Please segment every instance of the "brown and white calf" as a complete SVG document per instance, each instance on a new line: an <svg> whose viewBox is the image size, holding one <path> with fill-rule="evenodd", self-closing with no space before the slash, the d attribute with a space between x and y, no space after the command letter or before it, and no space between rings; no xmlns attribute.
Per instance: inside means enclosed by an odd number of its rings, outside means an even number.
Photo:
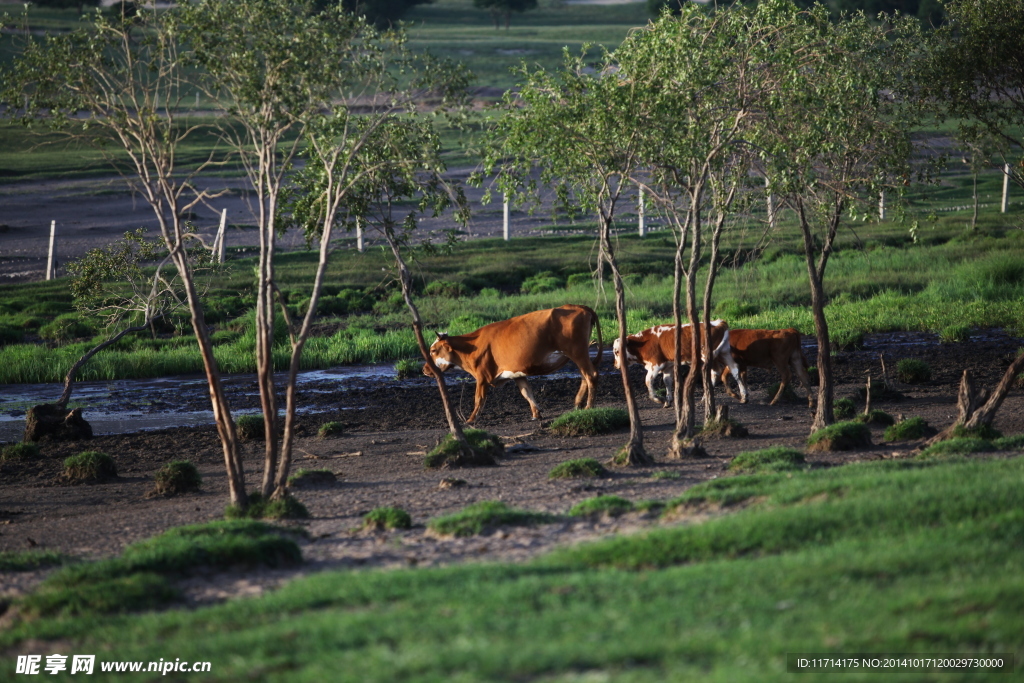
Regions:
<svg viewBox="0 0 1024 683"><path fill-rule="evenodd" d="M598 338L597 365L601 359L601 331L597 315L591 308L580 305L565 305L557 308L537 311L487 325L469 334L454 336L440 334L429 350L435 365L443 372L454 366L463 369L476 379L475 408L466 423L473 423L484 406L489 388L514 381L530 405L533 419L541 419L541 414L526 378L551 373L561 368L571 359L580 370L582 377L581 386L574 400L577 408L586 400L586 408L592 408L595 395L598 372L589 355L591 332L596 325ZM424 366L424 374L430 375L429 366Z"/></svg>
<svg viewBox="0 0 1024 683"><path fill-rule="evenodd" d="M628 362L638 362L643 364L647 371L646 383L651 399L667 407L672 402L673 366L675 358L675 325L659 325L628 336L626 340L626 358ZM721 320L711 321L712 363L719 362L734 368L734 374L737 378L743 402L747 401L747 390L740 377L740 373L733 360L730 349L730 331L727 324ZM686 324L681 326L681 339L684 358L689 358L692 341L692 325ZM662 377L667 391L667 400L661 400L655 393L654 382L659 373ZM620 368L621 357L620 339L616 339L613 345L615 367ZM703 335L703 327L699 324L697 333ZM712 373L712 383L717 379L717 374ZM684 360L682 364L688 364L690 360Z"/></svg>
<svg viewBox="0 0 1024 683"><path fill-rule="evenodd" d="M792 375L794 371L808 394L808 405L814 407L815 399L807 372L807 362L801 350L801 337L799 331L793 328L779 330L749 329L730 329L731 354L739 370L738 376L735 369L719 361L715 365L716 372L720 372L722 384L729 395L735 397L728 385L727 378L730 372L745 384L747 368L752 367L769 369L773 367L778 371L781 379L780 386L769 405L775 405L792 379Z"/></svg>

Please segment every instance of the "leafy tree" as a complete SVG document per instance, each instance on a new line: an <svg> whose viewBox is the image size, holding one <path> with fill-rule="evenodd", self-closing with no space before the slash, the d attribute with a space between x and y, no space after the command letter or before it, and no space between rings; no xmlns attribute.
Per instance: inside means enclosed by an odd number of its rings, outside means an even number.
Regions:
<svg viewBox="0 0 1024 683"><path fill-rule="evenodd" d="M903 183L891 183L910 176L909 160L915 111L906 105L904 69L920 43L919 24L908 19L880 25L859 14L831 23L824 6L802 13L791 2L771 0L777 26L773 38L772 82L778 85L762 98L756 142L763 171L776 194L795 211L803 242L818 348L819 392L812 432L833 423L833 385L830 337L824 309L828 302L824 285L826 270L840 228L861 202L870 207L888 184L896 193Z"/></svg>
<svg viewBox="0 0 1024 683"><path fill-rule="evenodd" d="M202 130L202 126L179 115L181 99L195 92L184 67L186 59L176 34L175 12L144 10L134 16L97 14L90 25L67 33L37 38L26 31L24 47L5 76L2 101L24 103L23 109L7 108L6 115L18 117L25 126L45 125L77 141L95 146L135 193L143 197L153 210L169 259L178 272L209 383L214 416L223 447L232 504L244 506L246 498L237 436L221 381L199 294L194 282L188 248L192 238L181 217L195 205L214 196L196 187L194 178L217 161L213 155L193 168L182 169L178 163L178 151L189 138Z"/></svg>
<svg viewBox="0 0 1024 683"><path fill-rule="evenodd" d="M1024 4L1018 0L951 0L945 5L950 20L933 35L928 56L917 78L923 101L937 104L940 115L958 120L958 138L965 141L982 139L984 133L1005 142L1004 163L1012 152L1017 155L1011 166L1011 177L1014 183L1024 189L1024 161L1020 156L1024 148L1024 40Z"/></svg>
<svg viewBox="0 0 1024 683"><path fill-rule="evenodd" d="M510 28L510 22L512 13L522 13L529 10L535 9L538 5L537 0L473 0L474 7L482 9L487 9L490 13L494 22L496 30L500 29L500 20L503 19L506 30Z"/></svg>
<svg viewBox="0 0 1024 683"><path fill-rule="evenodd" d="M342 5L344 9L356 16L364 16L369 23L380 29L390 28L402 18L408 10L417 5L424 4L430 4L434 0L342 0ZM337 0L316 0L314 6L318 11L322 11L333 5L337 4Z"/></svg>
<svg viewBox="0 0 1024 683"><path fill-rule="evenodd" d="M503 102L504 113L490 134L493 143L485 162L485 173L498 172L496 186L508 196L535 197L539 185L554 186L560 207L573 216L577 210L597 213L599 229L599 261L610 269L614 286L620 345L624 348L627 335L625 293L616 255L616 242L612 238L612 228L618 207L640 163L643 140L640 131L648 119L642 109L649 104L640 83L616 77L617 66L609 53L603 53L598 70L589 68L586 45L578 56L572 57L566 49L563 68L554 74L541 69L531 72L521 67L518 93L507 92ZM631 425L629 441L616 459L617 464L645 464L651 461L644 448L639 411L629 382L626 363L621 363L621 373Z"/></svg>

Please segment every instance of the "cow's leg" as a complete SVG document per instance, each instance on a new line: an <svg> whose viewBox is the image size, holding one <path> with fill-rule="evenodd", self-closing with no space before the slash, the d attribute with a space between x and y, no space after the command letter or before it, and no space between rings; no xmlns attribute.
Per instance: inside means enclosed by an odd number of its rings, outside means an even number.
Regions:
<svg viewBox="0 0 1024 683"><path fill-rule="evenodd" d="M665 404L664 402L664 407L669 408L672 404L674 395L673 388L674 385L673 380L673 374L671 365L662 366L661 373L666 389L667 394Z"/></svg>
<svg viewBox="0 0 1024 683"><path fill-rule="evenodd" d="M655 391L654 382L656 378L661 374L659 366L647 361L646 365L647 373L645 380L646 385L648 389L651 400L664 406L666 402L657 397Z"/></svg>
<svg viewBox="0 0 1024 683"><path fill-rule="evenodd" d="M808 398L808 406L813 408L815 405L815 394L812 390L810 379L804 365L802 351L796 350L791 355L791 364L796 373L799 380L807 392Z"/></svg>
<svg viewBox="0 0 1024 683"><path fill-rule="evenodd" d="M723 363L720 369L720 380L727 395L735 399L741 398L731 389L727 380L731 372L728 366ZM713 373L713 385L715 385L715 378L719 373Z"/></svg>
<svg viewBox="0 0 1024 683"><path fill-rule="evenodd" d="M785 364L781 364L776 366L781 378L779 389L776 394L769 403L769 405L775 405L782 397L785 389L792 379L792 375L789 367Z"/></svg>
<svg viewBox="0 0 1024 683"><path fill-rule="evenodd" d="M467 424L473 424L485 405L488 391L488 384L482 380L477 380L476 384L474 410L466 421Z"/></svg>
<svg viewBox="0 0 1024 683"><path fill-rule="evenodd" d="M515 378L515 382L523 397L527 400L530 405L532 413L532 419L537 420L542 419L542 417L531 389L525 377Z"/></svg>
<svg viewBox="0 0 1024 683"><path fill-rule="evenodd" d="M748 391L745 384L744 373L741 373L728 348L722 351L722 357L736 380L740 393L740 402L744 404L748 402Z"/></svg>
<svg viewBox="0 0 1024 683"><path fill-rule="evenodd" d="M574 401L575 408L579 409L586 397L586 408L592 408L596 394L596 386L598 375L599 374L590 357L589 346L580 353L573 353L567 354L572 361L576 364L581 373L581 384Z"/></svg>

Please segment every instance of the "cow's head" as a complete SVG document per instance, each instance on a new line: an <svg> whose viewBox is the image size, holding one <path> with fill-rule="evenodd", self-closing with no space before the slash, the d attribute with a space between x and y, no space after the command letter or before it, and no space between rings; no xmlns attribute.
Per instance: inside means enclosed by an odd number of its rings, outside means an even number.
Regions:
<svg viewBox="0 0 1024 683"><path fill-rule="evenodd" d="M620 369L621 357L621 338L616 338L612 344L614 367L616 369ZM634 340L627 337L626 347L627 351L626 355L627 361L637 361L636 351L634 345Z"/></svg>
<svg viewBox="0 0 1024 683"><path fill-rule="evenodd" d="M448 335L444 333L437 333L437 339L430 347L429 352L434 363L441 372L445 372L450 366L457 364L457 357L448 339ZM429 366L425 364L423 368L424 375L433 376Z"/></svg>

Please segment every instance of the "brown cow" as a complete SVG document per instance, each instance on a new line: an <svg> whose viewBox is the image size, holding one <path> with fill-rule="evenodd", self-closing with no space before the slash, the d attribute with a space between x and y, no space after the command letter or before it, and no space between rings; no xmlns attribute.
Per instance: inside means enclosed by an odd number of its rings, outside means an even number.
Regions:
<svg viewBox="0 0 1024 683"><path fill-rule="evenodd" d="M628 336L626 340L627 351L626 355L627 361L642 362L647 370L646 384L648 388L650 398L666 407L670 406L672 399L672 367L675 356L675 344L674 325L659 325ZM711 322L712 361L723 362L729 366L736 368L730 352L730 331L727 324L720 319ZM688 359L691 343L692 328L690 324L681 325L682 347ZM662 377L667 390L667 400L663 401L655 395L654 382L659 373ZM620 367L620 339L616 339L612 346L616 369ZM742 381L738 381L742 397L741 401L746 402L747 391ZM735 368L735 377L740 378L739 369ZM698 333L703 334L702 328L698 325ZM718 376L712 373L712 383Z"/></svg>
<svg viewBox="0 0 1024 683"><path fill-rule="evenodd" d="M597 315L591 308L580 305L565 305L558 308L537 311L487 325L469 334L454 336L440 334L429 350L433 360L442 373L452 366L460 367L476 379L475 406L466 423L473 423L484 406L489 388L513 380L530 405L533 419L541 419L541 414L525 377L547 374L556 371L572 360L581 371L582 381L574 403L578 409L586 396L586 408L593 407L598 371L588 355L592 327L597 326L598 342L597 365L601 362L602 346L600 325ZM429 367L424 366L424 374L430 375Z"/></svg>
<svg viewBox="0 0 1024 683"><path fill-rule="evenodd" d="M776 368L781 378L780 387L769 405L775 405L792 379L792 371L796 372L798 378L808 393L808 405L814 407L814 397L807 372L807 362L801 350L801 337L799 331L793 328L781 330L735 329L730 331L731 355L739 369L738 377L746 383L746 372L748 367ZM727 382L727 376L731 373L736 376L736 370L718 361L715 365L716 372L720 372L722 384L729 395L735 397Z"/></svg>

